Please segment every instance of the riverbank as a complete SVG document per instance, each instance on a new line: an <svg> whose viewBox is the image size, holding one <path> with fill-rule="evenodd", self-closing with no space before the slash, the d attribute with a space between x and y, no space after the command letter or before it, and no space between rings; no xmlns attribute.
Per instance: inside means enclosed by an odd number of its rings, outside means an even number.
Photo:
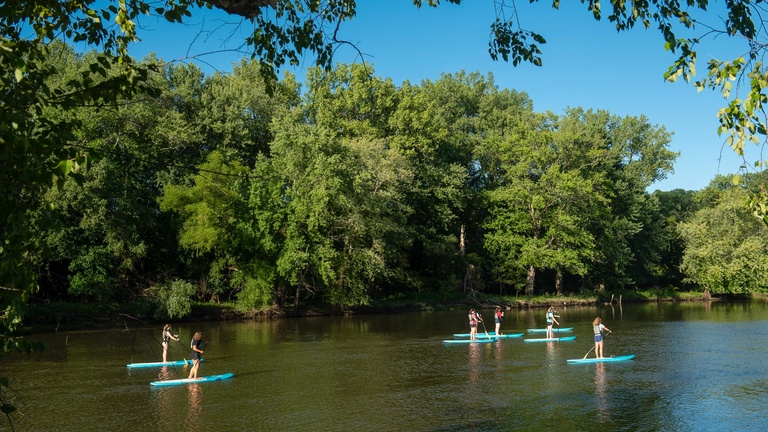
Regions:
<svg viewBox="0 0 768 432"><path fill-rule="evenodd" d="M419 293L395 296L374 301L367 305L350 307L318 306L304 306L294 309L268 308L257 310L243 310L232 304L221 303L217 304L203 303L194 304L190 316L177 319L157 318L150 304L104 304L55 302L30 304L23 333L28 334L51 331L59 331L89 328L130 327L169 322L187 322L233 320L266 320L294 317L374 314L388 314L412 311L448 310L460 308L494 309L498 305L506 310L535 308L592 306L598 304L615 304L635 302L650 302L746 300L753 297L714 296L709 299L700 292L682 292L669 290L648 292L608 292L591 295L539 296L528 297L520 296L492 296L478 293L468 296L444 293Z"/></svg>

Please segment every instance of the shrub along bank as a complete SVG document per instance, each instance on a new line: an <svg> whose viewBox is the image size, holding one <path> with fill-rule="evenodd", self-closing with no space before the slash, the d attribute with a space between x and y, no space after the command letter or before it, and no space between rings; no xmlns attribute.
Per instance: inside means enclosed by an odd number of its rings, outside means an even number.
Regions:
<svg viewBox="0 0 768 432"><path fill-rule="evenodd" d="M431 293L425 294L401 295L386 299L374 301L369 305L353 307L315 306L290 309L269 308L244 310L234 304L222 303L196 303L192 305L190 314L182 318L172 319L157 316L155 304L149 303L120 304L55 302L31 304L25 323L24 334L48 331L60 331L84 328L132 327L156 323L232 320L268 320L289 317L350 315L398 313L409 311L427 311L474 307L480 309L490 309L501 306L507 310L547 307L551 305L574 307L625 302L694 301L706 300L701 292L681 292L670 290L664 291L603 293L599 295L581 295L520 297L479 295L473 297ZM710 301L733 300L746 300L752 296L713 297Z"/></svg>

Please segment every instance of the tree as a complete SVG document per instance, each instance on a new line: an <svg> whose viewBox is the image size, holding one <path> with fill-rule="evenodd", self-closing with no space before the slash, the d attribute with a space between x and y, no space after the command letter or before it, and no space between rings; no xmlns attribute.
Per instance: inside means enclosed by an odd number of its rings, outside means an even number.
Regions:
<svg viewBox="0 0 768 432"><path fill-rule="evenodd" d="M406 82L398 91L396 108L388 119L386 140L391 147L404 157L414 178L404 198L405 203L411 210L407 224L413 231L413 241L409 247L408 270L409 278L408 285L414 290L431 289L440 285L458 287L458 282L455 278L456 271L461 265L458 247L461 221L459 217L466 207L468 194L467 184L471 152L467 135L477 114L477 105L483 93L493 86L478 74L461 74L445 75L435 82L425 81L418 86Z"/></svg>
<svg viewBox="0 0 768 432"><path fill-rule="evenodd" d="M401 193L410 182L411 175L398 153L386 147L382 141L363 137L347 139L336 128L302 123L302 112L294 112L275 121L275 139L271 146L269 157L261 156L253 172L249 205L258 246L258 254L274 262L275 273L272 282L279 303L288 297L286 289L293 289L293 306L297 307L303 297L317 296L324 302L338 306L366 304L382 283L390 279L399 266L400 252L408 241L405 224L409 209L402 204Z"/></svg>
<svg viewBox="0 0 768 432"><path fill-rule="evenodd" d="M485 147L483 160L497 160L493 164L501 179L496 186L488 191L489 217L486 223L486 246L510 277L523 271L526 276L525 295L533 295L538 269L554 271L556 276L556 291L561 294L563 290L563 274L568 273L583 276L587 273L591 262L598 258L595 254L595 238L589 228L592 220L605 212L607 200L600 192L604 188L605 174L591 167L606 157L606 151L602 144L602 137L584 126L541 116L526 119L530 130L520 134L524 129L518 126L520 132L502 135L500 139L489 140L490 147Z"/></svg>
<svg viewBox="0 0 768 432"><path fill-rule="evenodd" d="M688 219L702 206L693 199L697 192L676 189L671 191L656 191L652 194L659 202L658 217L663 221L661 225L665 233L666 242L661 250L661 256L658 264L659 268L655 273L660 274L659 285L664 286L679 286L685 277L680 269L680 265L685 249L685 245L679 233L678 225Z"/></svg>
<svg viewBox="0 0 768 432"><path fill-rule="evenodd" d="M651 125L645 116L633 117L618 117L601 110L570 109L566 113L564 122L576 128L586 128L601 138L605 153L601 159L596 161L592 168L604 174L606 179L601 193L608 199L607 209L592 222L592 231L596 237L600 258L594 265L589 278L595 286L617 286L621 287L649 283L654 277L653 268L660 259L659 253L665 240L657 222L653 219L657 213L657 202L645 191L651 184L665 177L672 169L672 163L678 155L667 148L672 136L662 127Z"/></svg>
<svg viewBox="0 0 768 432"><path fill-rule="evenodd" d="M512 280L526 274L526 294L533 295L537 274L541 271L553 273L556 293L562 293L565 276L576 276L587 286L623 286L648 280L658 262L664 239L655 220L656 201L644 191L653 182L666 175L676 154L668 150L669 134L662 128L650 125L644 117L616 117L604 111L569 109L561 116L536 114L510 104L505 116L494 113L479 133L477 155L488 180L485 193L488 201L485 242L503 280Z"/></svg>
<svg viewBox="0 0 768 432"><path fill-rule="evenodd" d="M745 190L735 187L721 193L715 205L706 207L696 212L690 220L679 224L679 232L686 245L682 260L681 269L690 281L702 287L706 293L733 294L740 294L756 292L761 293L768 291L768 243L765 241L768 229L765 225L751 215L744 203L748 196Z"/></svg>
<svg viewBox="0 0 768 432"><path fill-rule="evenodd" d="M198 172L187 182L180 184L171 183L166 185L160 201L160 209L164 211L174 211L179 217L182 225L179 234L179 246L188 252L188 260L197 264L192 268L199 268L198 297L208 301L216 301L222 298L227 299L233 290L231 288L235 281L246 283L238 274L250 267L238 254L239 245L252 243L248 237L243 238L243 231L237 228L243 223L243 199L247 185L247 168L236 162L229 162L219 151L214 151L209 154L205 163L200 166Z"/></svg>

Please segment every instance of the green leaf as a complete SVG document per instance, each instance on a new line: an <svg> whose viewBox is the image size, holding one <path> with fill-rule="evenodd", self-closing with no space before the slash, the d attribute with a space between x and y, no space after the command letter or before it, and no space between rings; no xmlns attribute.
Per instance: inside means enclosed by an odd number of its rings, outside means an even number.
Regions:
<svg viewBox="0 0 768 432"><path fill-rule="evenodd" d="M64 176L68 175L71 172L73 164L73 161L69 160L61 160L56 166L55 170L59 171Z"/></svg>

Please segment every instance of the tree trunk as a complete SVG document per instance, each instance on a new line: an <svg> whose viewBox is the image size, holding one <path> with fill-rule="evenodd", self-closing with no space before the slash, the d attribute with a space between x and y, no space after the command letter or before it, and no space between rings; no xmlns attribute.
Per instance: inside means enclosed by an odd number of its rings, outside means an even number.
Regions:
<svg viewBox="0 0 768 432"><path fill-rule="evenodd" d="M474 291L473 287L474 279L474 266L468 263L467 268L463 282L463 292Z"/></svg>
<svg viewBox="0 0 768 432"><path fill-rule="evenodd" d="M560 269L558 269L556 273L555 285L556 291L556 295L561 296L563 295L563 275Z"/></svg>
<svg viewBox="0 0 768 432"><path fill-rule="evenodd" d="M534 266L529 266L525 287L525 292L526 296L534 296L534 285L535 281L536 271Z"/></svg>
<svg viewBox="0 0 768 432"><path fill-rule="evenodd" d="M460 233L460 238L459 242L460 250L461 255L464 256L465 252L465 247L466 231L466 227L463 223L461 226Z"/></svg>
<svg viewBox="0 0 768 432"><path fill-rule="evenodd" d="M198 284L198 294L200 299L204 299L206 297L207 293L207 276L205 275L201 275Z"/></svg>
<svg viewBox="0 0 768 432"><path fill-rule="evenodd" d="M278 308L282 308L284 304L285 292L285 287L283 284L279 284L277 287L275 295L275 304Z"/></svg>

